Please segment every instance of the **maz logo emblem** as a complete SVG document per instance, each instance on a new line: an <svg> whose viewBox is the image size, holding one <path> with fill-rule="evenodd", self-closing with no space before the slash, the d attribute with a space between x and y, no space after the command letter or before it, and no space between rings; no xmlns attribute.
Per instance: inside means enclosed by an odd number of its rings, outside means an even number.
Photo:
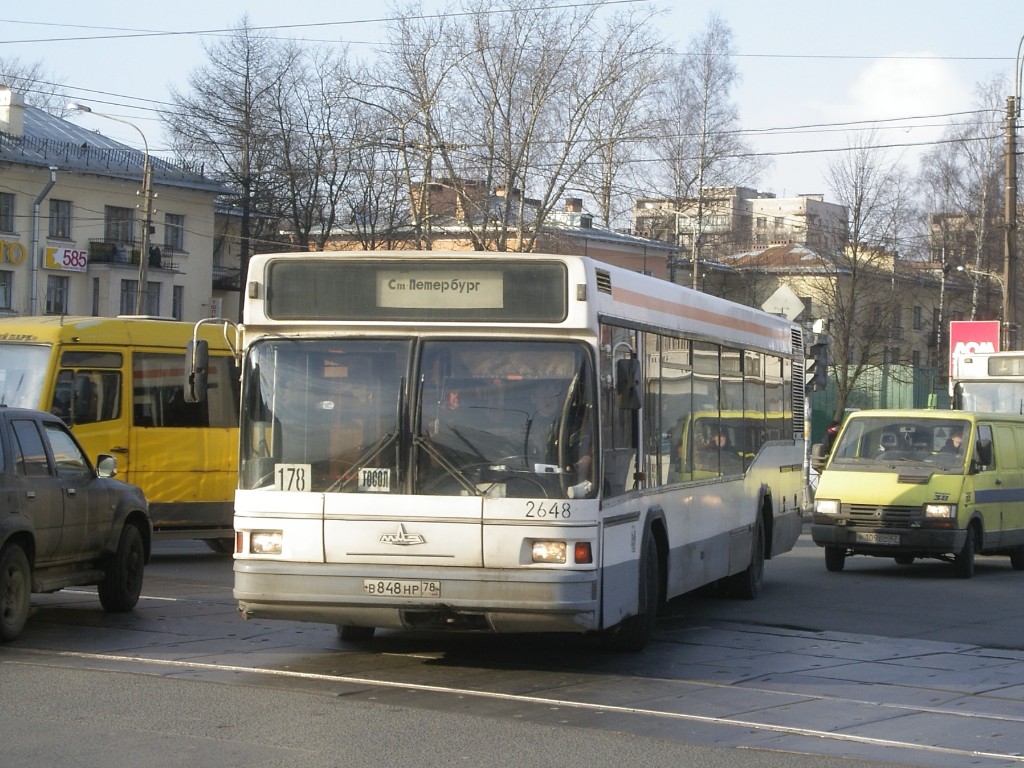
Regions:
<svg viewBox="0 0 1024 768"><path fill-rule="evenodd" d="M426 543L425 539L421 534L415 533L407 533L404 527L404 525L400 524L397 533L384 533L379 538L379 543L387 543L402 546L412 546Z"/></svg>

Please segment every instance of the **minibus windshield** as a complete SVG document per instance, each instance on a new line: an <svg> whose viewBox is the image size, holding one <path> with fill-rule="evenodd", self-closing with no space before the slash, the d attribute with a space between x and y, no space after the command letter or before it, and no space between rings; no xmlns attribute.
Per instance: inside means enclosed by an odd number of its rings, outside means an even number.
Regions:
<svg viewBox="0 0 1024 768"><path fill-rule="evenodd" d="M833 463L849 464L887 462L899 463L922 462L942 468L962 468L969 453L971 423L966 419L881 416L850 419L831 454Z"/></svg>
<svg viewBox="0 0 1024 768"><path fill-rule="evenodd" d="M0 348L0 404L15 407L40 408L42 391L49 366L48 361L51 354L50 345L4 344Z"/></svg>

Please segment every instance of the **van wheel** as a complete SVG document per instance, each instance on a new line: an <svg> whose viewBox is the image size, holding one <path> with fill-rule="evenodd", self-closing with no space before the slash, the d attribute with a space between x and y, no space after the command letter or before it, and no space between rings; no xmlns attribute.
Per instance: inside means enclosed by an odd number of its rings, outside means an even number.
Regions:
<svg viewBox="0 0 1024 768"><path fill-rule="evenodd" d="M640 651L649 643L654 631L661 597L660 576L660 561L657 544L649 531L641 564L639 592L640 602L639 613L626 619L602 633L602 642L606 648L616 651Z"/></svg>
<svg viewBox="0 0 1024 768"><path fill-rule="evenodd" d="M117 551L107 564L103 579L98 586L99 598L104 611L117 613L131 611L137 603L141 593L145 560L145 551L141 532L136 525L129 523L123 527Z"/></svg>
<svg viewBox="0 0 1024 768"><path fill-rule="evenodd" d="M338 638L344 642L355 643L361 643L368 642L372 639L375 632L375 627L370 627L350 625L337 625Z"/></svg>
<svg viewBox="0 0 1024 768"><path fill-rule="evenodd" d="M1014 570L1020 571L1024 571L1024 547L1018 547L1011 551L1010 556L1011 565Z"/></svg>
<svg viewBox="0 0 1024 768"><path fill-rule="evenodd" d="M839 572L843 571L845 565L846 553L845 549L840 547L831 547L825 547L825 557L826 569L831 572Z"/></svg>
<svg viewBox="0 0 1024 768"><path fill-rule="evenodd" d="M31 569L26 555L21 546L11 543L0 550L0 641L5 642L13 640L19 636L27 620L30 610L31 580Z"/></svg>
<svg viewBox="0 0 1024 768"><path fill-rule="evenodd" d="M974 575L975 565L975 533L973 524L967 528L967 533L964 544L960 552L956 553L954 559L954 569L956 578L965 579L969 579Z"/></svg>

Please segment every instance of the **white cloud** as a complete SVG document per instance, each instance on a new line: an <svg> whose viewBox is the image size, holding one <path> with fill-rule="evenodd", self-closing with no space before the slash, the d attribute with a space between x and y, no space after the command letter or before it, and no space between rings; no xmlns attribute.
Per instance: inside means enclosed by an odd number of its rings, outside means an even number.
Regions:
<svg viewBox="0 0 1024 768"><path fill-rule="evenodd" d="M972 98L972 91L948 62L931 58L927 58L928 54L898 54L901 58L888 58L875 61L860 71L847 90L845 101L834 105L836 115L846 120L877 120L929 115L937 115L969 108Z"/></svg>

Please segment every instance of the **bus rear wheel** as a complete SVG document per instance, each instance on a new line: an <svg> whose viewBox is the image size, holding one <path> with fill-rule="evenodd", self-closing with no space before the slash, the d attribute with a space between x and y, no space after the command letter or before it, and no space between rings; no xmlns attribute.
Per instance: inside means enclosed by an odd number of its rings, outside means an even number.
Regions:
<svg viewBox="0 0 1024 768"><path fill-rule="evenodd" d="M364 643L369 641L373 638L375 631L375 627L370 627L350 625L338 625L337 629L339 639L344 642L355 643Z"/></svg>
<svg viewBox="0 0 1024 768"><path fill-rule="evenodd" d="M752 539L751 562L745 570L728 578L727 589L730 594L738 598L752 600L757 598L762 588L765 563L765 538L764 525L760 514L754 525Z"/></svg>

